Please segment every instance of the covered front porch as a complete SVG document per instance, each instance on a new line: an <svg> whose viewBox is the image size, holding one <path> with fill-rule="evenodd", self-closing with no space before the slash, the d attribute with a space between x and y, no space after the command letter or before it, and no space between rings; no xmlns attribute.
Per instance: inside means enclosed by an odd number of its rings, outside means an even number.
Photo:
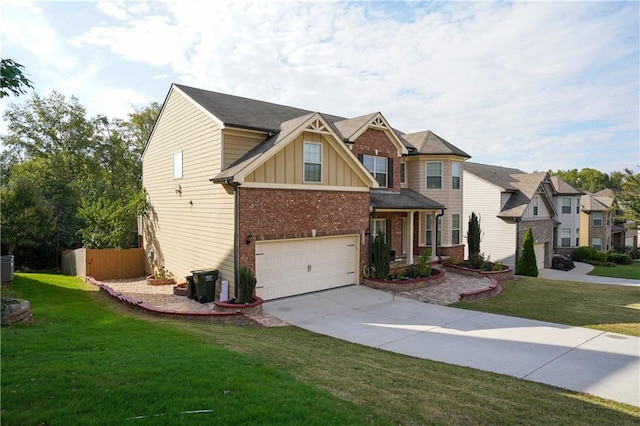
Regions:
<svg viewBox="0 0 640 426"><path fill-rule="evenodd" d="M370 201L371 211L370 236L372 241L378 236L383 236L391 245L390 263L395 267L415 264L423 253L427 251L432 262L437 260L437 250L431 250L437 243L437 230L429 230L421 229L420 216L431 217L430 223L437 224L437 217L443 214L446 207L414 191L407 189L403 189L399 191L372 191Z"/></svg>

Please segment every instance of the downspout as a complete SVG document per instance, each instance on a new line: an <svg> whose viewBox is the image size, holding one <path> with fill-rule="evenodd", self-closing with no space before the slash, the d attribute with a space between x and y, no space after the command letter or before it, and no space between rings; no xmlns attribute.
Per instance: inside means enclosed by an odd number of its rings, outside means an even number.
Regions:
<svg viewBox="0 0 640 426"><path fill-rule="evenodd" d="M438 263L441 264L442 262L439 252L438 237L439 227L438 222L439 224L439 218L443 216L444 216L445 210L444 208L440 208L440 213L435 216L435 233L436 241L435 246L434 255L438 257Z"/></svg>
<svg viewBox="0 0 640 426"><path fill-rule="evenodd" d="M519 244L519 240L520 224L521 218L515 218L516 229L515 238L516 249L515 258L514 269L515 271L515 266L517 266L520 255L520 251L521 251Z"/></svg>
<svg viewBox="0 0 640 426"><path fill-rule="evenodd" d="M375 211L374 207L370 206L369 213L369 224L368 231L365 232L365 236L369 239L368 243L367 264L368 265L370 270L371 270L372 264L372 254L371 252L372 248L371 248L373 240L372 235L372 225L373 215Z"/></svg>

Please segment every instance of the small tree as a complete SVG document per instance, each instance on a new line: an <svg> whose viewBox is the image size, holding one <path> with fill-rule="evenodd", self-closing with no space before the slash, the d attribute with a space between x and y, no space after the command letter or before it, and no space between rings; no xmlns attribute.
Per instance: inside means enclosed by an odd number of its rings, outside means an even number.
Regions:
<svg viewBox="0 0 640 426"><path fill-rule="evenodd" d="M391 248L389 243L385 239L383 235L379 235L375 237L372 246L374 270L373 274L375 278L382 279L388 278L389 270L389 257Z"/></svg>
<svg viewBox="0 0 640 426"><path fill-rule="evenodd" d="M526 276L538 277L538 271L534 248L534 241L532 229L528 228L524 238L522 254L521 258L518 261L516 267L516 274Z"/></svg>
<svg viewBox="0 0 640 426"><path fill-rule="evenodd" d="M472 211L468 224L467 239L469 254L469 261L471 265L475 268L480 268L483 263L483 259L480 253L481 232L480 223L479 217Z"/></svg>

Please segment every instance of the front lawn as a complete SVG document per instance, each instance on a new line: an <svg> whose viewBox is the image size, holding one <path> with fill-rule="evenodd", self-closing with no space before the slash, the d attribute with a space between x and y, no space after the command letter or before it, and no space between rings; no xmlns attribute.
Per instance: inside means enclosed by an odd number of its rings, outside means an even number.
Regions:
<svg viewBox="0 0 640 426"><path fill-rule="evenodd" d="M16 325L2 328L1 398L3 424L338 424L601 424L631 425L640 422L640 408L506 376L409 357L353 344L292 327L270 328L224 326L159 319L132 312L74 278L49 275L28 275L16 274L15 293L33 302L34 319L33 325Z"/></svg>
<svg viewBox="0 0 640 426"><path fill-rule="evenodd" d="M519 317L590 328L635 336L640 336L640 287L593 284L525 277L519 277L516 281L503 283L503 292L499 295L489 299L466 303L460 302L451 306Z"/></svg>
<svg viewBox="0 0 640 426"><path fill-rule="evenodd" d="M601 266L597 266L588 274L591 275L609 277L619 278L626 279L633 279L640 280L640 261L635 261L628 265L618 265L610 267Z"/></svg>

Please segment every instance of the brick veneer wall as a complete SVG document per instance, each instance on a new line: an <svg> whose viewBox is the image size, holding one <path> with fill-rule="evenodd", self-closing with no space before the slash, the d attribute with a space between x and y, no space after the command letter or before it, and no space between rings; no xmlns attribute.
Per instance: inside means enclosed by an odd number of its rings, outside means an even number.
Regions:
<svg viewBox="0 0 640 426"><path fill-rule="evenodd" d="M446 247L440 246L438 250L440 256L446 256L450 257L452 263L458 263L464 261L464 245L457 245L455 246L448 246Z"/></svg>
<svg viewBox="0 0 640 426"><path fill-rule="evenodd" d="M363 265L367 264L368 238L362 238L369 225L369 192L348 192L309 190L247 188L239 187L239 235L240 241L239 266L246 266L255 271L255 241L313 237L310 230L315 229L317 237L322 236L356 234L360 235L360 273ZM249 234L253 235L254 243L245 244L245 237Z"/></svg>
<svg viewBox="0 0 640 426"><path fill-rule="evenodd" d="M524 237L529 227L531 227L534 239L534 245L540 243L547 243L544 264L546 268L550 268L553 252L553 234L554 224L553 219L540 219L536 220L525 220L521 222L518 231L518 259L521 255L524 241Z"/></svg>
<svg viewBox="0 0 640 426"><path fill-rule="evenodd" d="M386 133L380 130L372 129L368 129L360 136L355 140L352 151L358 156L363 154L370 155L375 155L383 157L388 157L393 163L392 169L393 175L393 180L389 182L389 189L400 190L400 164L401 160L398 156L397 148L389 138ZM378 152L376 155L376 149Z"/></svg>

